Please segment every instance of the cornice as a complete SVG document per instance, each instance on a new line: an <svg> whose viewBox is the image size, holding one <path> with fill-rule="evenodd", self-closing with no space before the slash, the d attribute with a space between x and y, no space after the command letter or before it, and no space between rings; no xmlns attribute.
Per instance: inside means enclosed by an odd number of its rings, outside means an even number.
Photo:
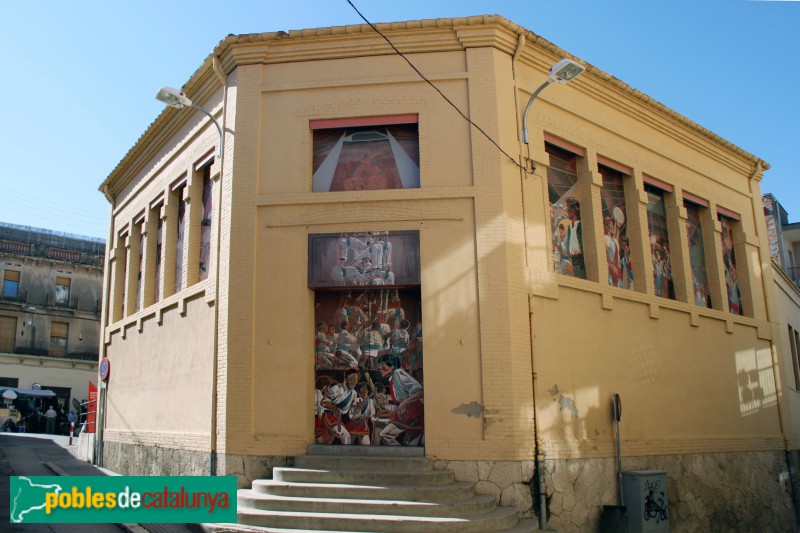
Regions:
<svg viewBox="0 0 800 533"><path fill-rule="evenodd" d="M476 47L493 47L510 55L514 53L519 35L525 35L526 45L521 60L534 64L541 64L541 52L545 51L557 57L570 57L584 64L590 77L600 81L601 91L591 82L575 83L579 88L582 84L593 97L602 97L604 101L614 101L606 92L609 87L638 102L653 112L705 138L744 159L753 167L760 163L763 170L769 170L769 164L607 73L583 61L547 40L499 15L482 15L469 17L434 19L374 24L404 53L423 53L464 50ZM224 73L228 75L241 65L271 64L394 54L390 46L367 24L319 28L226 36L187 81L182 90L199 103L222 86L211 70L213 58L218 57ZM119 191L118 180L130 171L135 159L156 153L156 148L166 141L165 130L174 131L189 120L189 114L167 107L151 124L101 185L100 191L108 184L112 191ZM673 133L676 139L686 142L686 134Z"/></svg>

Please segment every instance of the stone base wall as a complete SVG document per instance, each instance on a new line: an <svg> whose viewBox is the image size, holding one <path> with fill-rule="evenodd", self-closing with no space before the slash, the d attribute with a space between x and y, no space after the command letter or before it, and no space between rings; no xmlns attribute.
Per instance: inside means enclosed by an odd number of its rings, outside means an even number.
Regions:
<svg viewBox="0 0 800 533"><path fill-rule="evenodd" d="M210 474L210 458L208 452L122 443L104 440L103 445L103 467L123 475L154 476L205 476Z"/></svg>
<svg viewBox="0 0 800 533"><path fill-rule="evenodd" d="M456 480L476 483L476 491L480 494L493 494L500 506L516 506L520 518L530 518L533 514L533 505L531 483L534 473L534 461L434 461L434 469L451 469L455 474Z"/></svg>
<svg viewBox="0 0 800 533"><path fill-rule="evenodd" d="M217 471L220 475L237 476L237 488L251 488L253 480L260 479L272 479L272 471L274 467L289 466L293 465L293 457L277 456L222 455L219 455L217 462Z"/></svg>
<svg viewBox="0 0 800 533"><path fill-rule="evenodd" d="M800 449L795 449L787 453L787 458L790 465L790 480L793 487L792 494L798 523L800 523Z"/></svg>
<svg viewBox="0 0 800 533"><path fill-rule="evenodd" d="M210 474L210 454L207 452L104 441L103 466L111 471L124 475L183 476L206 476ZM282 457L230 455L217 455L216 475L237 476L237 488L250 488L254 479L271 478L273 467L290 465L292 458Z"/></svg>
<svg viewBox="0 0 800 533"><path fill-rule="evenodd" d="M637 457L623 457L623 471L662 470L667 474L668 512L670 533L731 532L799 532L785 451ZM597 531L603 505L618 505L616 460L612 458L595 459L548 460L543 463L549 514L548 527L561 533Z"/></svg>

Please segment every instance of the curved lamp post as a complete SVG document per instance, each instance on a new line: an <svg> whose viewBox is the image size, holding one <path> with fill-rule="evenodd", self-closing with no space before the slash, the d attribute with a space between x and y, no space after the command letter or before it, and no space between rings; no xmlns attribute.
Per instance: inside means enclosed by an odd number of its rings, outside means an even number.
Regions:
<svg viewBox="0 0 800 533"><path fill-rule="evenodd" d="M556 63L550 70L548 78L540 87L536 89L530 98L526 106L523 118L523 127L522 134L524 143L528 145L528 138L527 123L528 113L535 98L549 85L555 81L562 84L566 84L585 71L585 67L570 59L566 58Z"/></svg>
<svg viewBox="0 0 800 533"><path fill-rule="evenodd" d="M224 138L222 128L214 117L204 108L193 103L184 93L177 89L166 86L160 89L156 95L156 99L169 106L178 109L182 109L186 107L190 107L199 110L208 116L217 128L219 134L219 138L217 158L221 158Z"/></svg>

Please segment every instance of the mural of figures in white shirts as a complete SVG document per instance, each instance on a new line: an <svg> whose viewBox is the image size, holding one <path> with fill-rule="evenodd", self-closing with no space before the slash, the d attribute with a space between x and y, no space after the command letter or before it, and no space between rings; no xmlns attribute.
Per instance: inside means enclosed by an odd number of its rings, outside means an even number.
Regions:
<svg viewBox="0 0 800 533"><path fill-rule="evenodd" d="M387 445L415 446L424 444L423 342L420 292L418 288L396 289L355 288L343 291L317 291L315 299L315 375L316 379L315 440L322 444Z"/></svg>
<svg viewBox="0 0 800 533"><path fill-rule="evenodd" d="M420 284L419 249L419 233L415 231L390 232L386 231L372 231L331 234L315 234L309 236L309 288L322 288L364 286L382 287L403 286L415 286Z"/></svg>

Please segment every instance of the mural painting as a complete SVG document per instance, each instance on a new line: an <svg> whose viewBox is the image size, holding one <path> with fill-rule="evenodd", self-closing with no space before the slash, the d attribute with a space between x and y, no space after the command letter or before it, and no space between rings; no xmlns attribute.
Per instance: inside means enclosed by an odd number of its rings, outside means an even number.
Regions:
<svg viewBox="0 0 800 533"><path fill-rule="evenodd" d="M550 157L549 166L547 170L553 250L554 271L559 274L586 279L586 271L584 262L580 202L576 196L578 179L575 154L546 143L546 150Z"/></svg>
<svg viewBox="0 0 800 533"><path fill-rule="evenodd" d="M175 276L174 293L180 292L182 285L183 246L185 217L186 209L186 203L184 199L184 191L185 187L181 187L176 193L179 199L178 208L177 231L177 239L175 253Z"/></svg>
<svg viewBox="0 0 800 533"><path fill-rule="evenodd" d="M210 262L210 252L211 232L213 201L213 183L210 176L210 167L206 166L204 170L202 196L201 242L199 270L199 281L207 279Z"/></svg>
<svg viewBox="0 0 800 533"><path fill-rule="evenodd" d="M378 126L362 126L345 128L317 129L313 132L313 166L312 191L320 192L420 188L418 123Z"/></svg>
<svg viewBox="0 0 800 533"><path fill-rule="evenodd" d="M625 175L618 171L602 165L597 165L603 180L601 191L604 239L608 268L608 282L610 286L634 290L634 283L631 252L627 232L627 221L623 179Z"/></svg>
<svg viewBox="0 0 800 533"><path fill-rule="evenodd" d="M424 446L424 390L421 302L419 286L419 249L417 232L375 232L370 234L313 235L309 237L310 258L309 285L318 288L315 294L315 439L319 444Z"/></svg>
<svg viewBox="0 0 800 533"><path fill-rule="evenodd" d="M707 308L712 308L712 304L709 289L704 246L702 232L700 224L700 207L690 202L684 202L687 214L686 226L689 245L689 256L691 268L694 301L696 305Z"/></svg>
<svg viewBox="0 0 800 533"><path fill-rule="evenodd" d="M743 310L738 278L735 253L733 247L733 220L720 214L718 217L721 224L721 238L724 269L728 300L729 312L736 315L743 315Z"/></svg>
<svg viewBox="0 0 800 533"><path fill-rule="evenodd" d="M419 233L414 231L402 232L375 232L328 234L318 234L309 236L309 288L325 288L359 286L416 286L420 285L419 264Z"/></svg>
<svg viewBox="0 0 800 533"><path fill-rule="evenodd" d="M781 257L781 253L778 235L778 219L776 218L778 207L770 196L764 195L762 198L764 213L767 229L767 234L769 243L770 255L773 261L780 263Z"/></svg>
<svg viewBox="0 0 800 533"><path fill-rule="evenodd" d="M653 265L655 294L664 298L676 299L672 274L669 240L663 191L650 187L646 187L648 199L647 209L648 227L650 239L651 259Z"/></svg>
<svg viewBox="0 0 800 533"><path fill-rule="evenodd" d="M164 227L163 220L160 216L158 219L157 228L155 263L154 298L154 302L158 302L160 299L160 287L162 272L162 249L164 238Z"/></svg>

